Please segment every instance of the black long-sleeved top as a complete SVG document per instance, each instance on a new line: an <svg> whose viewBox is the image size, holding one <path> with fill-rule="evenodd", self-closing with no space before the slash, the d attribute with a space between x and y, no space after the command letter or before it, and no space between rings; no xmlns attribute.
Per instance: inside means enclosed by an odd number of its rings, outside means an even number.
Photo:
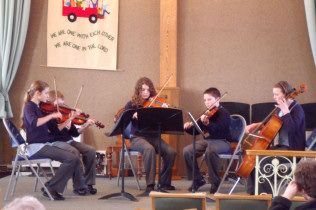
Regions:
<svg viewBox="0 0 316 210"><path fill-rule="evenodd" d="M231 139L230 128L231 121L230 120L230 115L228 111L223 107L219 105L219 109L211 118L210 116L210 121L208 125L207 126L202 123L201 120L196 121L200 127L202 131L206 132L210 135L206 138L209 139L225 139L228 141L232 140ZM191 129L186 130L187 133L192 134L193 132L193 127L189 128Z"/></svg>
<svg viewBox="0 0 316 210"><path fill-rule="evenodd" d="M75 126L76 125L71 124L71 125L70 129L64 128L61 130L59 130L57 121L55 119L50 123L49 128L52 134L53 136L54 134L54 140L57 141L61 141L66 142L73 139L73 137L78 137L80 134Z"/></svg>
<svg viewBox="0 0 316 210"><path fill-rule="evenodd" d="M305 116L304 111L302 107L298 102L294 101L293 101L289 107L290 111L291 112L281 117L282 123L283 121L282 128L280 129L285 129L286 132L287 130L288 135L289 145L289 149L294 150L305 150L306 137L305 130L306 130L305 125Z"/></svg>
<svg viewBox="0 0 316 210"><path fill-rule="evenodd" d="M44 124L40 126L37 126L38 117L39 118L44 117L45 115L42 111L38 106L38 105L31 101L28 101L25 105L23 112L23 122L26 133L28 143L30 144L35 143L42 143L53 142L54 140L54 135L52 135L49 129L51 122L52 124L51 120Z"/></svg>
<svg viewBox="0 0 316 210"><path fill-rule="evenodd" d="M272 203L269 209L270 210L290 210L292 202L288 199L284 197L280 196L277 196L273 198ZM307 202L301 205L296 207L295 210L316 210L316 199L314 199L312 200Z"/></svg>

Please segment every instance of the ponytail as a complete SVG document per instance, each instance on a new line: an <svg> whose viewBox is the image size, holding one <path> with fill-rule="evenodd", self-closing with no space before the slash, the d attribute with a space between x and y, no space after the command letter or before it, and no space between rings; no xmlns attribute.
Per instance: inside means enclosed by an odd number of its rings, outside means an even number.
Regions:
<svg viewBox="0 0 316 210"><path fill-rule="evenodd" d="M46 82L38 80L32 83L30 87L26 93L24 97L23 106L22 104L21 121L21 128L24 128L23 120L24 112L24 108L27 102L31 101L31 100L34 96L36 92L36 91L41 92L46 88L50 86L46 83Z"/></svg>

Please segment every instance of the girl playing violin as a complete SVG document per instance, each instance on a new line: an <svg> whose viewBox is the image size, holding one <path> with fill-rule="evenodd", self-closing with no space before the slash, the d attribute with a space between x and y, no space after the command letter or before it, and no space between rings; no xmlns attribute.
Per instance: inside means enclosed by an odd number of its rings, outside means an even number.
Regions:
<svg viewBox="0 0 316 210"><path fill-rule="evenodd" d="M23 109L22 110L22 127L25 129L28 143L28 151L30 156L36 156L36 158L49 158L61 162L61 165L55 174L45 185L52 196L55 200L65 200L62 194L68 181L73 175L75 171L80 170L80 161L77 156L69 152L54 146L51 143L55 141L54 136L50 131L51 124L53 119L57 119L62 117L61 113L55 112L47 115L43 113L39 106L40 102L46 102L49 96L49 88L48 84L42 81L34 81L31 85L25 96ZM42 189L44 196L48 197L47 192Z"/></svg>
<svg viewBox="0 0 316 210"><path fill-rule="evenodd" d="M277 114L283 123L281 128L279 131L279 136L278 141L276 141L271 145L270 149L277 150L305 150L305 116L304 111L301 105L295 100L287 96L294 91L291 85L286 81L280 81L274 85L272 90L273 94L273 99L275 100L277 109ZM253 170L248 179L247 188L247 192L250 194L254 194L254 179L255 175ZM254 123L246 126L246 133L252 132L260 123ZM264 182L261 190L267 193L271 193L271 189L268 183ZM269 162L270 160L265 161ZM264 163L261 165L265 165Z"/></svg>
<svg viewBox="0 0 316 210"><path fill-rule="evenodd" d="M129 126L130 128L130 132L127 137L130 138L131 144L131 149L138 151L142 154L146 175L146 182L147 186L144 194L147 195L153 190L155 186L156 166L156 154L158 146L159 141L161 141L160 155L163 160L163 167L161 171L161 189L166 190L175 190L175 187L171 185L172 168L175 160L176 154L175 150L161 139L156 136L150 135L145 135L140 133L137 126L137 112L135 112L132 118L132 120ZM125 110L130 109L135 109L143 107L146 102L152 98L156 97L156 91L151 80L145 77L142 77L136 82L134 94L131 101L128 102L125 107ZM167 104L163 103L161 107L167 107Z"/></svg>
<svg viewBox="0 0 316 210"><path fill-rule="evenodd" d="M74 193L81 195L85 195L87 192L91 194L96 194L98 190L94 188L96 175L96 150L92 147L83 143L79 142L73 140L73 137L77 137L82 134L84 130L95 123L93 119L88 119L85 124L84 124L78 128L72 123L73 119L81 115L81 110L77 109L75 111L71 111L70 115L66 121L62 123L58 124L56 120L54 121L55 125L54 129L52 129L52 132L55 136L56 141L54 145L73 153L80 158L82 155L82 159L84 168L84 173L82 170L75 172L73 184L74 184ZM49 101L54 103L56 105L65 106L64 95L60 91L56 91L51 90L49 93Z"/></svg>
<svg viewBox="0 0 316 210"><path fill-rule="evenodd" d="M212 108L217 110L212 116L208 116L204 114L199 118L197 122L200 127L203 131L208 133L209 135L206 139L202 139L195 142L196 152L196 157L201 157L205 152L205 160L208 168L208 172L210 179L211 186L210 193L215 193L217 190L220 183L219 170L219 160L218 153L230 153L230 145L228 141L230 140L230 114L225 108L220 105L219 99L221 96L220 92L217 88L211 87L204 91L203 95L204 97L204 106L212 112ZM184 157L186 165L188 178L192 180L193 162L192 158L193 156L193 145L191 144L184 147L183 152ZM195 180L193 180L192 186L187 190L192 191L192 187L195 191L206 183L201 174L196 161L196 158L194 158L195 162ZM194 128L192 122L185 122L184 127L185 131L192 134Z"/></svg>

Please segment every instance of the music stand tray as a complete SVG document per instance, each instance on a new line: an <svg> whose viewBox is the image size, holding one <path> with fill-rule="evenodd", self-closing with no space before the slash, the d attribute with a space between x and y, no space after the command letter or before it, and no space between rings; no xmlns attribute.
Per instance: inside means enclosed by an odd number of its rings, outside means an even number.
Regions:
<svg viewBox="0 0 316 210"><path fill-rule="evenodd" d="M161 140L161 134L169 134L178 135L183 134L184 130L183 129L183 121L182 110L171 108L137 108L138 118L138 129L141 134L151 134L157 136ZM158 166L159 170L158 177L158 191L162 191L160 188L160 180L161 160L162 159L158 158ZM161 145L161 141L159 139L158 148L158 154L160 154Z"/></svg>
<svg viewBox="0 0 316 210"><path fill-rule="evenodd" d="M171 108L159 108L156 107L152 108L141 108L137 109L138 117L138 124L139 132L145 134L166 134L179 135L183 134L184 130L183 129L183 121L182 110Z"/></svg>
<svg viewBox="0 0 316 210"><path fill-rule="evenodd" d="M111 131L112 132L105 133L106 136L114 136L123 134L124 131L130 122L134 113L135 113L135 110L127 110L123 112L120 118L119 118ZM124 156L125 148L125 139L123 135L122 136L122 150L121 148L122 156L121 167L121 171L117 173L122 173L121 190L121 192L109 194L101 197L98 199L107 199L109 198L121 196L126 198L132 201L138 201L134 196L124 190L124 179L125 175L124 170L124 160L125 154Z"/></svg>

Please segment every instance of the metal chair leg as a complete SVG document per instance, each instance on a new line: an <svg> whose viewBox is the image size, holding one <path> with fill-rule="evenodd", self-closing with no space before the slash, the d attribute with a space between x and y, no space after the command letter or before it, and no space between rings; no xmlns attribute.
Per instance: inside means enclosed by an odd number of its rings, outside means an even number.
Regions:
<svg viewBox="0 0 316 210"><path fill-rule="evenodd" d="M53 166L52 165L52 161L50 161L49 165L53 176L55 176L55 172Z"/></svg>
<svg viewBox="0 0 316 210"><path fill-rule="evenodd" d="M125 144L125 148L124 148L127 155L127 158L130 164L132 172L137 183L137 186L138 190L142 190L141 189L137 175L135 171L134 164L132 162L131 157L126 145ZM121 173L125 173L125 171L121 171L121 161L123 160L122 156L126 154L120 154L120 160L117 178L117 183L118 187L120 184L119 182L122 175ZM125 164L124 162L123 164Z"/></svg>
<svg viewBox="0 0 316 210"><path fill-rule="evenodd" d="M141 190L139 182L138 177L135 171L134 164L132 163L130 154L128 150L127 149L126 144L125 146L125 150L126 148L125 152L126 151L129 162L133 173L135 179L137 183L138 190Z"/></svg>
<svg viewBox="0 0 316 210"><path fill-rule="evenodd" d="M119 166L117 173L117 186L119 186L119 182L121 177L121 163L123 159L122 157L124 154L123 155L121 151L120 153L119 164L118 162ZM123 171L122 173L124 173Z"/></svg>
<svg viewBox="0 0 316 210"><path fill-rule="evenodd" d="M11 196L13 196L16 188L16 184L17 184L20 173L21 165L18 165L18 168L16 172L14 181L11 193Z"/></svg>
<svg viewBox="0 0 316 210"><path fill-rule="evenodd" d="M16 162L14 162L12 169L12 170L9 182L7 188L4 199L4 201L6 201L9 194L9 192L11 187L13 176L15 175L16 169Z"/></svg>
<svg viewBox="0 0 316 210"><path fill-rule="evenodd" d="M45 185L45 184L40 177L39 177L34 168L30 162L29 160L28 162L30 167L32 171L36 176L38 180L39 180L43 187L45 191L48 195L51 200L53 201L54 199Z"/></svg>
<svg viewBox="0 0 316 210"><path fill-rule="evenodd" d="M36 177L34 188L34 192L36 192L38 181L38 180ZM39 163L38 162L37 165L37 170L36 171L38 175L40 167Z"/></svg>

